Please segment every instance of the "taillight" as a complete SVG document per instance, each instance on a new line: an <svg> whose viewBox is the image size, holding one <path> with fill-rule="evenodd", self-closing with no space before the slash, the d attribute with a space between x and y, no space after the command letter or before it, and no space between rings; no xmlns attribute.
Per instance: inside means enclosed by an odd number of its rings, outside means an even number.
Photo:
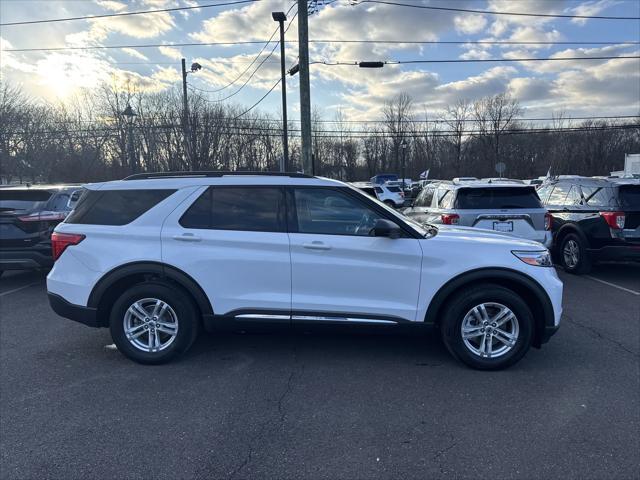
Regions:
<svg viewBox="0 0 640 480"><path fill-rule="evenodd" d="M85 237L85 235L79 234L65 233L53 232L51 236L52 252L54 262L59 258L67 247L70 246L79 244Z"/></svg>
<svg viewBox="0 0 640 480"><path fill-rule="evenodd" d="M459 222L459 215L457 214L442 214L441 216L441 220L443 224L448 225L457 225Z"/></svg>
<svg viewBox="0 0 640 480"><path fill-rule="evenodd" d="M405 194L405 193L401 191L402 192L399 192L401 197L404 198Z"/></svg>
<svg viewBox="0 0 640 480"><path fill-rule="evenodd" d="M50 222L57 221L63 221L66 217L66 213L58 212L40 212L32 214L23 216L19 216L18 219L23 222L33 222L46 221Z"/></svg>
<svg viewBox="0 0 640 480"><path fill-rule="evenodd" d="M625 222L625 212L600 212L600 216L604 218L609 227L616 230L624 228Z"/></svg>
<svg viewBox="0 0 640 480"><path fill-rule="evenodd" d="M545 213L544 225L544 229L548 231L552 229L553 221L553 217L549 212Z"/></svg>

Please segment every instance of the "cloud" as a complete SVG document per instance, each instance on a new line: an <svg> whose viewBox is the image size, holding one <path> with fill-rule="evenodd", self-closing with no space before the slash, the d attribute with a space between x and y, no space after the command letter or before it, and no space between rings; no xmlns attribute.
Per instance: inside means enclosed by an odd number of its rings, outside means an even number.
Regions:
<svg viewBox="0 0 640 480"><path fill-rule="evenodd" d="M122 48L122 52L123 52L130 56L143 60L148 61L148 57L143 54L137 50L136 50L132 48Z"/></svg>
<svg viewBox="0 0 640 480"><path fill-rule="evenodd" d="M454 24L457 31L461 33L468 34L473 34L478 33L484 29L487 24L487 20L485 16L481 15L466 15L462 16L456 16L454 19Z"/></svg>
<svg viewBox="0 0 640 480"><path fill-rule="evenodd" d="M621 3L617 1L607 0L601 0L597 1L586 2L581 4L571 9L571 14L585 16L591 16L598 15L606 9L619 3ZM575 24L584 25L587 23L588 19L578 18L574 18L570 21Z"/></svg>
<svg viewBox="0 0 640 480"><path fill-rule="evenodd" d="M108 10L118 12L126 9L128 4L113 0L97 0L95 3L99 6Z"/></svg>
<svg viewBox="0 0 640 480"><path fill-rule="evenodd" d="M169 58L179 60L184 57L183 56L182 52L178 49L174 47L164 46L160 46L162 47L158 47L159 52L163 55Z"/></svg>

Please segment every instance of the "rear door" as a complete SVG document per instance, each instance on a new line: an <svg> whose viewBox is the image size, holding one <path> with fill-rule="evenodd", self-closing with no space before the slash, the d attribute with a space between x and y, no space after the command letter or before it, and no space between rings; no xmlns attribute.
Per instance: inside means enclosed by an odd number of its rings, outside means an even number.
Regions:
<svg viewBox="0 0 640 480"><path fill-rule="evenodd" d="M248 319L257 318L288 321L291 305L291 268L288 236L285 230L285 211L284 188L276 186L234 186L202 187L191 199L175 211L166 219L162 229L162 254L163 262L181 269L193 278L203 289L211 301L215 314L220 315L230 314L239 318Z"/></svg>
<svg viewBox="0 0 640 480"><path fill-rule="evenodd" d="M507 186L494 186L496 187L468 188L459 188L455 208L460 217L460 225L491 230L541 242L545 242L545 218L546 210L542 205L533 187Z"/></svg>
<svg viewBox="0 0 640 480"><path fill-rule="evenodd" d="M290 190L290 202L292 214L290 222L293 321L332 321L357 323L366 322L374 323L397 320L414 321L416 316L422 256L419 240L408 235L396 239L370 236L369 232L379 217L391 219L359 198L339 188L297 187Z"/></svg>

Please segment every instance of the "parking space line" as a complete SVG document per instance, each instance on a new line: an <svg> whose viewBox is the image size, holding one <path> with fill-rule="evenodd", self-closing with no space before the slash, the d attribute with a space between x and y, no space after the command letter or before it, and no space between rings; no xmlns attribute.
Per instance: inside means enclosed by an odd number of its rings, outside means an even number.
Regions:
<svg viewBox="0 0 640 480"><path fill-rule="evenodd" d="M640 296L640 292L635 291L607 281L599 279L595 277L589 275L585 275L583 276L587 278L618 289L637 296Z"/></svg>
<svg viewBox="0 0 640 480"><path fill-rule="evenodd" d="M0 297L2 297L25 289L39 284L41 283L39 280L38 282L34 282L5 292L0 293Z"/></svg>

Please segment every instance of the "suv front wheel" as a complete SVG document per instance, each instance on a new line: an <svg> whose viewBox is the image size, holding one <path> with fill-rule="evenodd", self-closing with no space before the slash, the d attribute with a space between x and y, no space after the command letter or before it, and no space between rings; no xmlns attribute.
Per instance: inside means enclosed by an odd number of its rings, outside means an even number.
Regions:
<svg viewBox="0 0 640 480"><path fill-rule="evenodd" d="M441 325L441 331L444 343L452 355L473 368L484 370L496 370L505 368L515 363L525 355L531 344L534 322L531 312L521 297L512 291L497 285L488 285L461 291L449 304L446 315Z"/></svg>
<svg viewBox="0 0 640 480"><path fill-rule="evenodd" d="M143 283L135 286L124 292L113 305L110 318L110 327L112 338L119 351L132 360L144 364L162 364L184 352L191 346L197 335L199 324L196 309L191 299L179 289L170 287L162 283Z"/></svg>

